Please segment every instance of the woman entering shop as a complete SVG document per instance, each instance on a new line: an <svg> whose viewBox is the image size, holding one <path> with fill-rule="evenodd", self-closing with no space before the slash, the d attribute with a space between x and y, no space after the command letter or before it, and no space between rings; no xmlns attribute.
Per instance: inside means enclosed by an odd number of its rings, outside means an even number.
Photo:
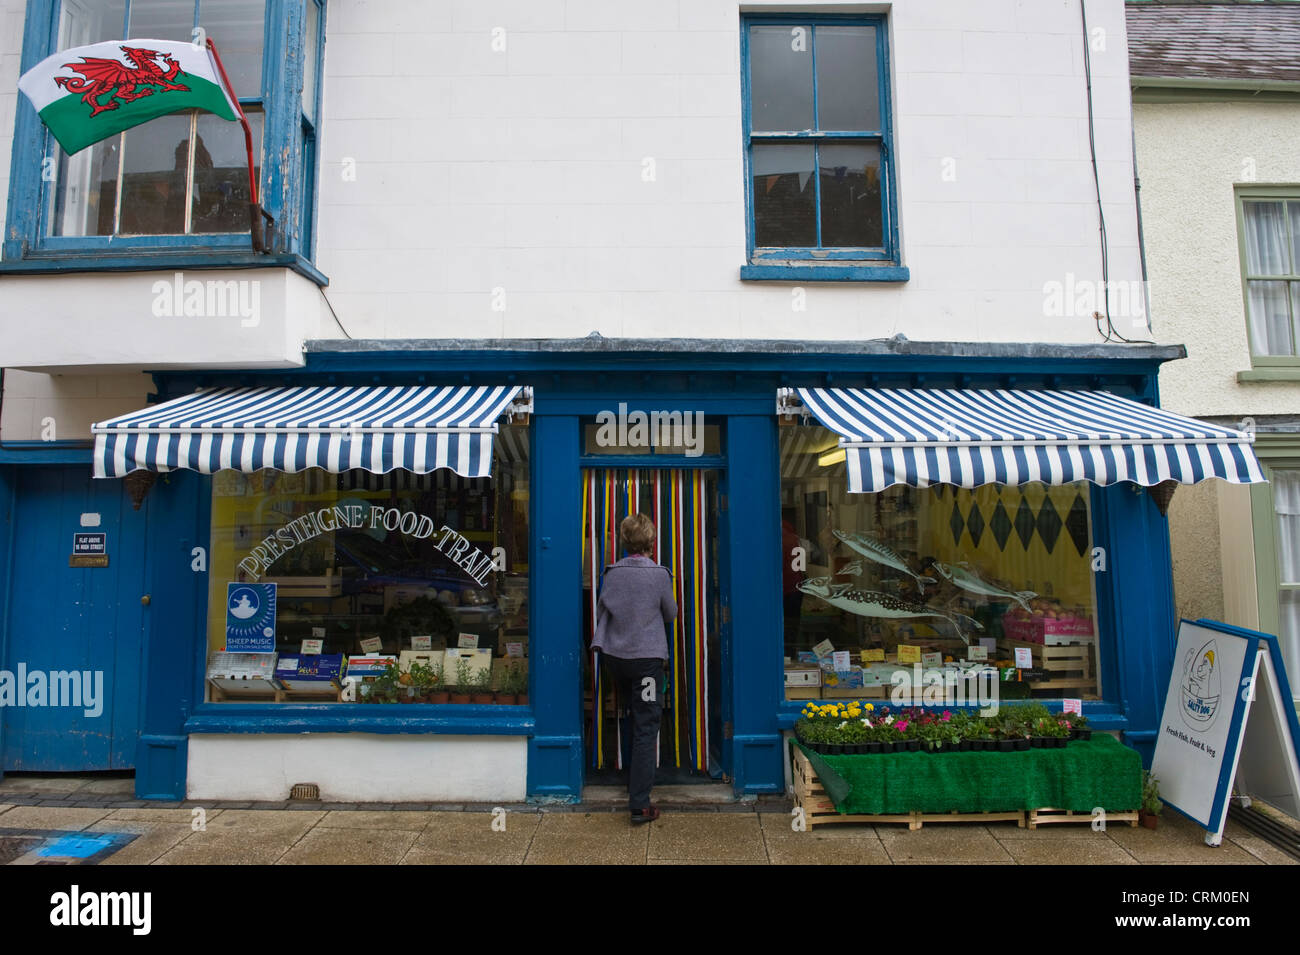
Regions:
<svg viewBox="0 0 1300 955"><path fill-rule="evenodd" d="M628 515L643 513L654 523L656 534L648 557L671 572L678 613L667 635L669 648L659 734L656 784L712 781L722 776L719 677L721 673L718 577L718 474L712 470L615 468L586 470L583 475L583 552L584 646L589 647L596 626L598 598L606 569L624 556L619 539L619 526ZM585 656L584 705L588 784L620 784L630 757L631 729L626 706L601 665L598 651Z"/></svg>

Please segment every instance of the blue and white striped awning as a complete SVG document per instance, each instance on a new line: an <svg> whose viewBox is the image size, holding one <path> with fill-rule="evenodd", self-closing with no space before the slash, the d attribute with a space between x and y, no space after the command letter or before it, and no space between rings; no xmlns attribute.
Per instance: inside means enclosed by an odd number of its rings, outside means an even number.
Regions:
<svg viewBox="0 0 1300 955"><path fill-rule="evenodd" d="M944 483L970 489L992 483L1014 485L1036 482L1057 485L1084 480L1104 485L1125 481L1149 487L1167 481L1192 484L1212 477L1243 484L1266 480L1246 434L1195 420L1104 392L1015 390L801 388L778 395L778 410L789 414L794 396L819 423L839 435L851 492L877 492L896 484L923 487Z"/></svg>
<svg viewBox="0 0 1300 955"><path fill-rule="evenodd" d="M201 391L93 425L95 477L120 477L139 469L158 471L188 469L207 474L226 468L248 473L269 467L289 473L317 467L336 474L356 468L381 474L399 468L421 474L445 467L464 477L489 477L498 418L524 390L518 386L298 386L221 388Z"/></svg>

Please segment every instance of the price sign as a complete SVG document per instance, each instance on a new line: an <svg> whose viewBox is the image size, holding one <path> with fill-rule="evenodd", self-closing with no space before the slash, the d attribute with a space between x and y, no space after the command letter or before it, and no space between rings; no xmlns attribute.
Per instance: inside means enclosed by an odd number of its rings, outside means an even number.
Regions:
<svg viewBox="0 0 1300 955"><path fill-rule="evenodd" d="M968 649L968 660L973 661L986 661L988 658L988 648L981 646L970 646Z"/></svg>
<svg viewBox="0 0 1300 955"><path fill-rule="evenodd" d="M458 633L458 648L477 648L479 643L479 636L475 634Z"/></svg>
<svg viewBox="0 0 1300 955"><path fill-rule="evenodd" d="M360 645L364 653L378 653L382 648L382 639L379 637L372 637L370 638L365 638L360 641Z"/></svg>
<svg viewBox="0 0 1300 955"><path fill-rule="evenodd" d="M861 654L861 659L864 664L874 662L884 662L885 658L885 652L883 648L870 649L863 650Z"/></svg>
<svg viewBox="0 0 1300 955"><path fill-rule="evenodd" d="M1017 647L1014 652L1015 658L1015 666L1019 669L1033 669L1032 650L1028 647Z"/></svg>
<svg viewBox="0 0 1300 955"><path fill-rule="evenodd" d="M834 648L831 641L828 639L816 644L813 648L813 652L819 660L828 656L834 652Z"/></svg>
<svg viewBox="0 0 1300 955"><path fill-rule="evenodd" d="M323 646L323 641L319 639L307 639L302 641L300 652L304 655L317 655L321 654Z"/></svg>
<svg viewBox="0 0 1300 955"><path fill-rule="evenodd" d="M925 667L938 666L942 666L943 662L943 656L941 652L922 653L921 662Z"/></svg>
<svg viewBox="0 0 1300 955"><path fill-rule="evenodd" d="M432 650L432 635L413 635L411 638L411 648L414 650Z"/></svg>
<svg viewBox="0 0 1300 955"><path fill-rule="evenodd" d="M922 658L922 651L920 646L900 644L897 648L897 658L899 663L920 663Z"/></svg>
<svg viewBox="0 0 1300 955"><path fill-rule="evenodd" d="M1081 714L1082 699L1063 699L1063 712L1066 714Z"/></svg>
<svg viewBox="0 0 1300 955"><path fill-rule="evenodd" d="M850 651L835 651L832 655L834 670L842 672L850 669L851 666Z"/></svg>

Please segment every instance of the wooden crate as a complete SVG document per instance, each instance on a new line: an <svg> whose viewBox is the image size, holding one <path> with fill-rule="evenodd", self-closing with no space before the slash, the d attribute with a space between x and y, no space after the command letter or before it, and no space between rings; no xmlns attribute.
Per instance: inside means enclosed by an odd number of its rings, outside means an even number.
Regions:
<svg viewBox="0 0 1300 955"><path fill-rule="evenodd" d="M1091 824L1093 818L1090 812L1081 812L1051 808L1042 808L1028 811L1028 828L1036 829L1038 825L1067 823L1082 824ZM1107 825L1117 822L1129 822L1131 827L1138 827L1138 812L1135 810L1122 812L1107 812L1104 817Z"/></svg>
<svg viewBox="0 0 1300 955"><path fill-rule="evenodd" d="M1090 698L1099 694L1098 677L1094 663L1095 641L1064 646L1049 646L1020 643L999 645L999 652L1009 659L1014 656L1013 650L1017 647L1027 647L1031 649L1034 668L1047 671L1052 675L1047 679L1036 680L1026 684L1033 690L1073 689L1087 691L1084 695Z"/></svg>
<svg viewBox="0 0 1300 955"><path fill-rule="evenodd" d="M978 822L1015 821L1020 828L1025 828L1025 813L1021 811L978 813L925 813L917 811L894 814L840 814L822 785L806 755L798 747L793 747L792 776L794 785L795 805L803 809L807 827L836 823L902 824L914 831L921 829L926 822Z"/></svg>

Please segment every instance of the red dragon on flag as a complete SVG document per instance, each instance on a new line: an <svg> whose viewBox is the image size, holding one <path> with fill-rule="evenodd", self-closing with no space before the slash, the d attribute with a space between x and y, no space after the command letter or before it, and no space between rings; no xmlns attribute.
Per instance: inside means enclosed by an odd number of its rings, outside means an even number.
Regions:
<svg viewBox="0 0 1300 955"><path fill-rule="evenodd" d="M180 65L171 55L148 49L122 46L126 61L95 57L82 57L81 62L63 64L81 77L54 76L54 82L69 92L82 95L82 101L91 107L91 118L104 111L118 109L120 105L154 94L156 86L165 91L190 91L188 86L173 82L181 71ZM166 71L156 62L160 57L167 66ZM107 102L98 102L107 93L112 93Z"/></svg>

